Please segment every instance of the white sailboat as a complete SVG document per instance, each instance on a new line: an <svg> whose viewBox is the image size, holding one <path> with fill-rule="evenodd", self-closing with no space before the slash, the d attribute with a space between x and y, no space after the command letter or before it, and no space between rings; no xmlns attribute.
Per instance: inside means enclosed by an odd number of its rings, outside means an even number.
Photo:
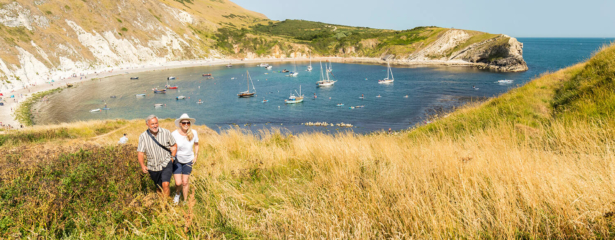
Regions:
<svg viewBox="0 0 615 240"><path fill-rule="evenodd" d="M256 91L253 83L248 71L246 71L247 83L247 91L241 92L238 95L238 97L243 98L251 97L255 96ZM250 92L249 85L250 87L250 82L252 82L252 86L254 91L252 92Z"/></svg>
<svg viewBox="0 0 615 240"><path fill-rule="evenodd" d="M311 52L309 57L310 61L310 65L307 67L307 71L310 72L313 70L311 62Z"/></svg>
<svg viewBox="0 0 615 240"><path fill-rule="evenodd" d="M326 71L326 80L323 73L322 62L320 62L321 72L321 76L320 81L316 82L317 87L324 87L331 86L337 81L330 80L329 77L328 71Z"/></svg>
<svg viewBox="0 0 615 240"><path fill-rule="evenodd" d="M290 77L295 77L299 74L298 73L296 69L296 62L295 60L294 65L293 72L292 70L289 74Z"/></svg>
<svg viewBox="0 0 615 240"><path fill-rule="evenodd" d="M378 80L378 83L381 84L386 84L393 83L394 81L394 77L389 63L387 60L387 77L381 80ZM390 74L390 79L389 77Z"/></svg>

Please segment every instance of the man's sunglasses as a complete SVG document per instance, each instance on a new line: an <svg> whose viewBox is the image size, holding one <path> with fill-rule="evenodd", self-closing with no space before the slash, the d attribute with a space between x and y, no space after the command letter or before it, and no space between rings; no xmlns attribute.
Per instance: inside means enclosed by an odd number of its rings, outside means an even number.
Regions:
<svg viewBox="0 0 615 240"><path fill-rule="evenodd" d="M182 125L191 125L191 122L181 122Z"/></svg>

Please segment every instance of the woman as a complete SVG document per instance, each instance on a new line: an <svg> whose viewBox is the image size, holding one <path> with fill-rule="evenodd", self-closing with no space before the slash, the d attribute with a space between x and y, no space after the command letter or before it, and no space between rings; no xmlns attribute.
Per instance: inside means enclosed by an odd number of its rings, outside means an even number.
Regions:
<svg viewBox="0 0 615 240"><path fill-rule="evenodd" d="M191 118L185 113L175 120L175 124L178 129L171 133L177 143L177 150L176 159L173 164L173 171L176 187L176 194L174 198L174 203L178 205L180 198L180 190L183 194L185 202L188 198L189 188L189 179L193 166L197 159L198 151L198 136L196 130L191 129L191 125L195 122L195 118Z"/></svg>

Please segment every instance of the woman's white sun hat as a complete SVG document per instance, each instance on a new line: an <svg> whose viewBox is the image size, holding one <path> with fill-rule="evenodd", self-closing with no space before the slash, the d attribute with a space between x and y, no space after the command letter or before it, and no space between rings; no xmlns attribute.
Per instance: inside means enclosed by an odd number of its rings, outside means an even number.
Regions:
<svg viewBox="0 0 615 240"><path fill-rule="evenodd" d="M194 118L190 118L187 113L183 113L179 118L175 120L175 125L179 128L181 128L180 123L183 120L190 120L192 126L193 124L194 126L195 120Z"/></svg>

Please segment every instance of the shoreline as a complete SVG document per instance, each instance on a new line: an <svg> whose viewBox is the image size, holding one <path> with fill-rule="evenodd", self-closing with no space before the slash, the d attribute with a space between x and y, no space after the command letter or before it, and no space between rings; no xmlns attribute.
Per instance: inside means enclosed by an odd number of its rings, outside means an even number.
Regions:
<svg viewBox="0 0 615 240"><path fill-rule="evenodd" d="M183 68L225 65L229 63L234 64L250 64L299 61L308 61L310 58L284 58L280 59L268 58L258 58L256 59L227 59L205 60L190 60L170 62L162 65L148 66L143 65L141 68L135 67L121 67L100 73L91 73L59 80L55 82L40 84L4 93L3 97L5 105L0 107L0 122L4 125L11 125L14 129L18 129L22 123L15 119L17 110L35 94L59 88L65 87L69 84L76 84L94 79L103 79L108 77L126 74L165 70ZM416 66L450 66L473 67L480 67L482 65L463 61L443 61L439 60L421 61L393 60L391 65ZM343 63L385 64L387 62L379 58L353 57L314 57L311 61L321 61L328 60L332 62ZM12 94L16 98L9 98Z"/></svg>

